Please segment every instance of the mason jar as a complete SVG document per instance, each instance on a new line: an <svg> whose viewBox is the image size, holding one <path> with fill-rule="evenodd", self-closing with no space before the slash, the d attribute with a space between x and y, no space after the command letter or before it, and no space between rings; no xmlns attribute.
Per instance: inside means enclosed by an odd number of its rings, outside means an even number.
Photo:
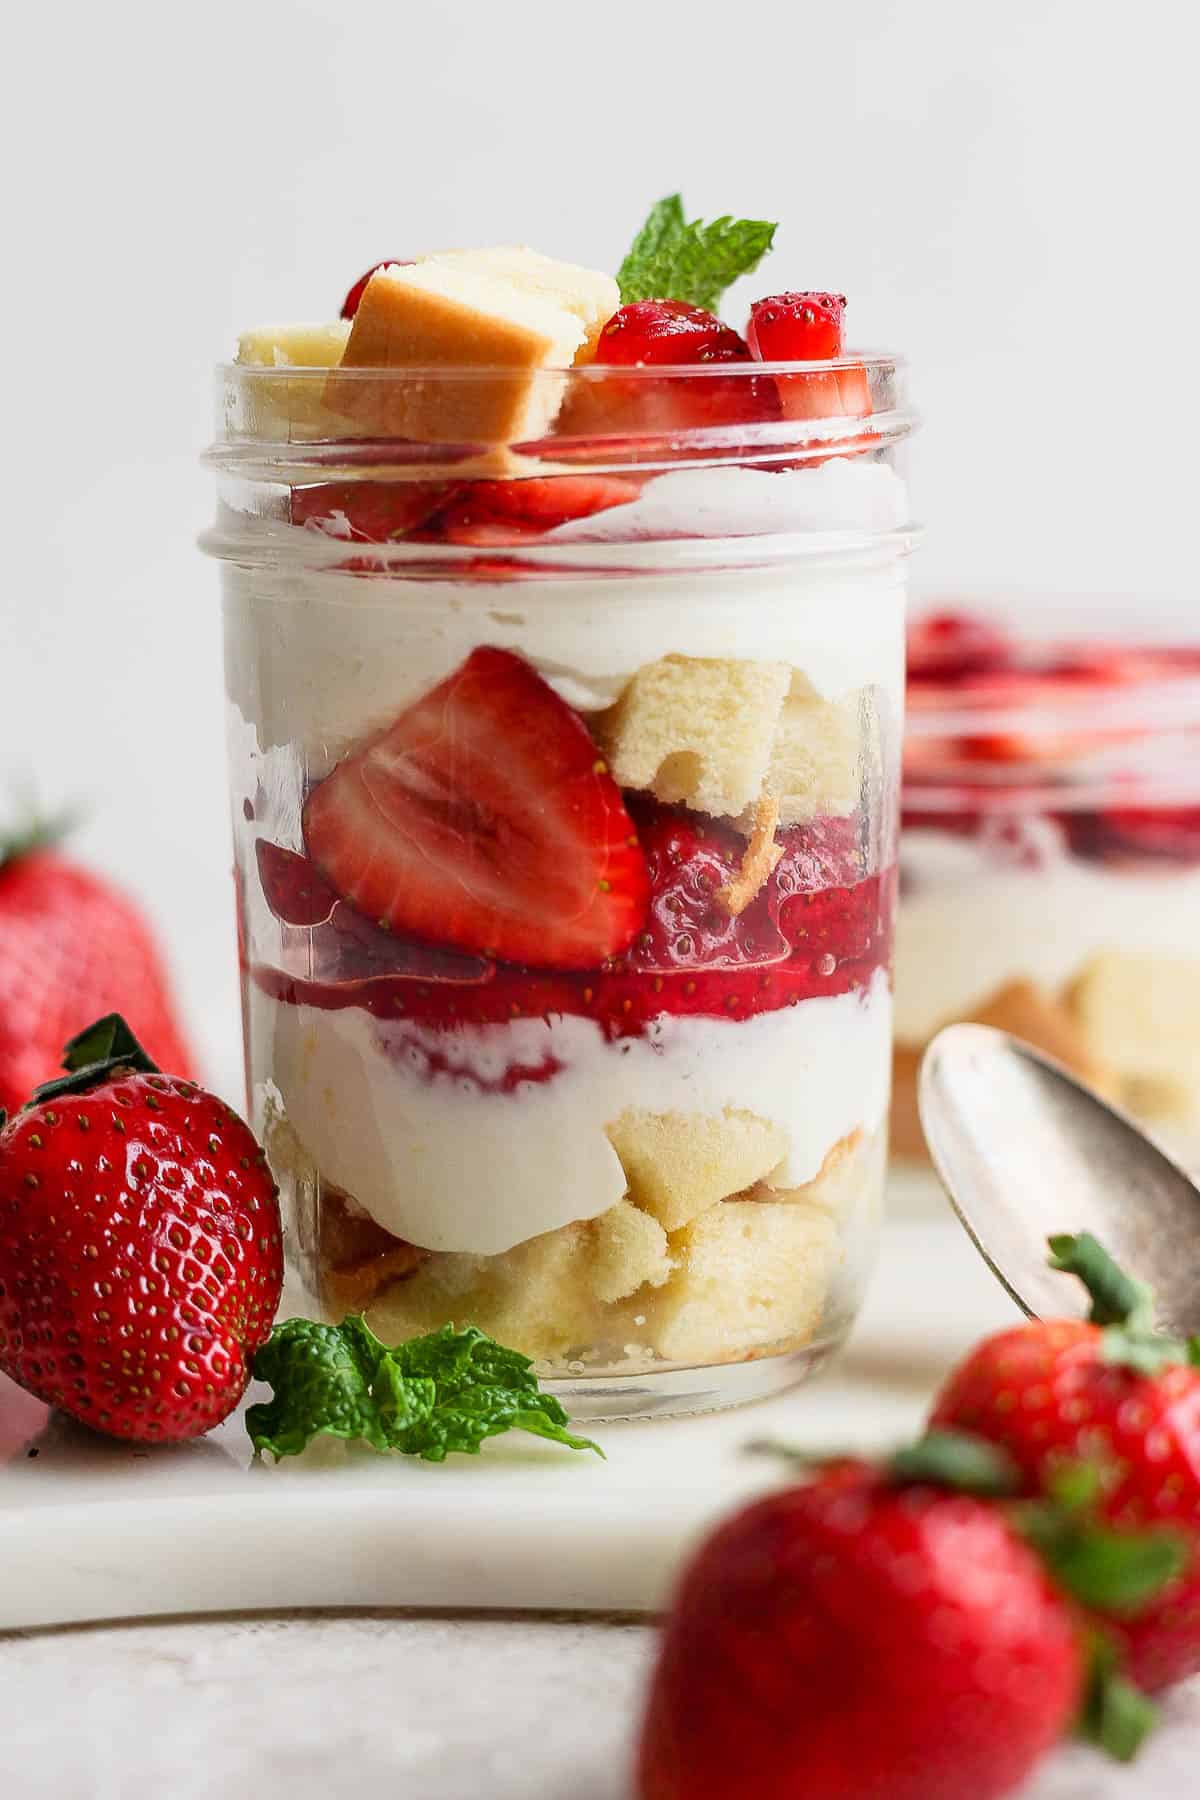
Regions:
<svg viewBox="0 0 1200 1800"><path fill-rule="evenodd" d="M232 802L249 1104L280 1184L296 1303L332 1320L359 1311L385 1341L468 1322L528 1355L578 1416L706 1409L789 1385L824 1360L848 1331L875 1248L885 1159L908 506L897 455L911 425L897 359L881 356L835 363L541 372L533 414L556 423L524 445L452 442L467 394L472 417L511 415L505 373L222 368L218 378L218 518L204 545L222 561ZM869 386L870 417L842 416L841 380ZM390 435L419 415L425 441Z"/></svg>
<svg viewBox="0 0 1200 1800"><path fill-rule="evenodd" d="M1139 602L1100 611L1093 601L1024 597L1003 611L937 610L916 618L911 632L896 979L895 1152L904 1160L924 1155L913 1091L919 1058L932 1033L951 1020L974 1019L1011 1031L1061 1061L1164 1138L1187 1160L1200 1166L1200 650L1160 607Z"/></svg>

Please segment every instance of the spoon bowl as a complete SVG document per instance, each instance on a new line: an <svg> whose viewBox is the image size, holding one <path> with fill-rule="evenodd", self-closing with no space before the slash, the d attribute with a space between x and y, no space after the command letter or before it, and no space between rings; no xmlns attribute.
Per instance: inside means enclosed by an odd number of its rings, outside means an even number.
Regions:
<svg viewBox="0 0 1200 1800"><path fill-rule="evenodd" d="M1047 1239L1052 1233L1090 1231L1124 1268L1154 1289L1156 1326L1178 1338L1200 1333L1200 1189L1188 1174L1132 1121L1053 1061L1001 1030L965 1022L946 1027L931 1041L921 1065L918 1092L920 1115L933 1164L966 1231L1018 1306L1033 1317L1084 1317L1089 1302L1077 1280L1047 1266Z"/></svg>

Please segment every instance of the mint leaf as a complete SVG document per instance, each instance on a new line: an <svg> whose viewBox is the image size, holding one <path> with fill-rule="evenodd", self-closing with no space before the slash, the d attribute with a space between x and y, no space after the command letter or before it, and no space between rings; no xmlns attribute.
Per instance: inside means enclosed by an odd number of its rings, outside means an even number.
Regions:
<svg viewBox="0 0 1200 1800"><path fill-rule="evenodd" d="M710 222L686 221L681 196L677 194L655 203L616 275L623 304L644 299L675 299L715 312L726 289L739 277L752 271L771 248L777 225L763 220L735 219L727 215Z"/></svg>
<svg viewBox="0 0 1200 1800"><path fill-rule="evenodd" d="M319 1432L346 1439L362 1438L381 1451L390 1447L373 1387L385 1349L356 1314L339 1327L296 1318L275 1326L268 1341L254 1357L253 1375L275 1389L273 1400L248 1408L245 1422L256 1452L269 1451L276 1459L300 1453Z"/></svg>
<svg viewBox="0 0 1200 1800"><path fill-rule="evenodd" d="M273 1400L248 1408L245 1422L256 1453L268 1452L276 1458L300 1453L318 1433L365 1441L378 1451L396 1451L439 1463L450 1453L477 1453L484 1439L517 1428L573 1448L599 1450L597 1444L569 1433L567 1415L558 1400L541 1392L529 1359L498 1344L474 1326L457 1331L452 1325L390 1349L375 1336L361 1315L351 1315L338 1326L294 1318L277 1327L254 1361L254 1375L274 1388Z"/></svg>

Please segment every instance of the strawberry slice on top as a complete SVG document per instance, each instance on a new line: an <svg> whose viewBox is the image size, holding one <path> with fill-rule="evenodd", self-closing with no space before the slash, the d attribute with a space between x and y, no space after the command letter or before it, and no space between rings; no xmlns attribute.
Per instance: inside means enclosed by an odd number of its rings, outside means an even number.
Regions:
<svg viewBox="0 0 1200 1800"><path fill-rule="evenodd" d="M786 292L753 302L746 336L751 353L760 361L828 361L843 356L844 296L821 292ZM867 371L862 366L775 378L784 417L791 419L868 416L872 410Z"/></svg>
<svg viewBox="0 0 1200 1800"><path fill-rule="evenodd" d="M389 929L532 967L588 968L627 948L644 924L649 898L646 860L620 792L581 720L522 658L506 650L481 646L450 676L334 769L309 796L302 817L307 848L318 869L348 902Z"/></svg>
<svg viewBox="0 0 1200 1800"><path fill-rule="evenodd" d="M712 313L686 302L668 299L647 299L624 304L607 322L597 341L592 367L607 370L640 370L656 367L678 372L715 365L743 366L741 373L690 380L613 374L600 379L583 375L570 389L556 429L573 435L614 434L639 435L778 419L780 406L772 383L745 372L753 360L746 340Z"/></svg>

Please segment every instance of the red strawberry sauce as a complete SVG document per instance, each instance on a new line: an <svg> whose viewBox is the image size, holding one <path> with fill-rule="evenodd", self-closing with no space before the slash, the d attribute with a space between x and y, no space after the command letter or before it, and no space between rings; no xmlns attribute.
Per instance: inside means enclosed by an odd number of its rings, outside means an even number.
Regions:
<svg viewBox="0 0 1200 1800"><path fill-rule="evenodd" d="M743 1020L812 998L863 990L890 960L895 871L865 875L857 820L823 819L782 832L783 858L763 889L739 918L731 918L715 897L739 866L746 842L732 827L637 799L631 805L650 875L651 899L647 928L627 952L588 970L549 971L459 954L382 931L327 891L306 859L260 842L259 863L268 904L283 924L285 951L294 943L305 974L259 962L251 971L258 987L279 1001L328 1009L360 1007L377 1018L447 1028L567 1014L595 1018L611 1040L642 1035L662 1016L699 1015ZM508 1070L499 1085L549 1079L559 1067L550 1057L544 1063ZM439 1072L468 1073L435 1052Z"/></svg>

